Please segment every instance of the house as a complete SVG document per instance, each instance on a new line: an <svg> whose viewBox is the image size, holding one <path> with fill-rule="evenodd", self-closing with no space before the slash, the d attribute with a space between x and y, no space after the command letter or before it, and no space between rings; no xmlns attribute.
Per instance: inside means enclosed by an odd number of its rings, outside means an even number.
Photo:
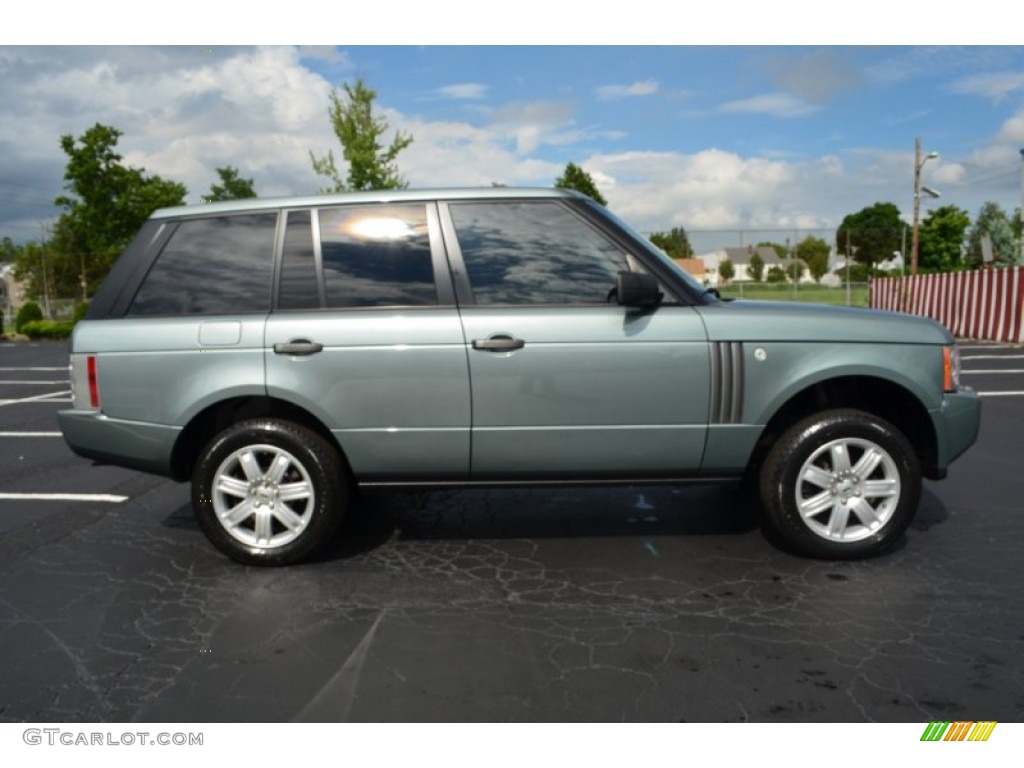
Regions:
<svg viewBox="0 0 1024 768"><path fill-rule="evenodd" d="M677 258L672 260L686 272L700 282L705 282L708 276L703 258Z"/></svg>
<svg viewBox="0 0 1024 768"><path fill-rule="evenodd" d="M0 264L0 314L13 315L14 308L19 306L24 302L23 285L15 277L13 271L15 267L12 263Z"/></svg>
<svg viewBox="0 0 1024 768"><path fill-rule="evenodd" d="M738 247L728 247L706 254L701 257L707 268L710 284L718 284L718 265L725 260L729 260L734 268L734 275L731 281L749 281L754 280L748 270L751 257L756 253L760 256L764 264L764 275L771 266L785 267L786 261L779 258L774 248L767 246L759 246L750 245Z"/></svg>

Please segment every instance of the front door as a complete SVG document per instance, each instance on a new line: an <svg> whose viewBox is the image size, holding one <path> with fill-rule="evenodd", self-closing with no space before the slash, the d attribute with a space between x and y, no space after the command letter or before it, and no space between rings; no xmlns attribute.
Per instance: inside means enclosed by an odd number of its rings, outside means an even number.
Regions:
<svg viewBox="0 0 1024 768"><path fill-rule="evenodd" d="M608 298L620 270L643 270L636 258L566 205L547 200L450 203L445 208L446 241L460 277L470 284L472 300L459 302L470 370L472 409L471 471L475 480L529 478L584 479L679 476L698 473L704 447L709 409L709 363L707 339L701 318L692 307L669 302L647 312L621 307Z"/></svg>

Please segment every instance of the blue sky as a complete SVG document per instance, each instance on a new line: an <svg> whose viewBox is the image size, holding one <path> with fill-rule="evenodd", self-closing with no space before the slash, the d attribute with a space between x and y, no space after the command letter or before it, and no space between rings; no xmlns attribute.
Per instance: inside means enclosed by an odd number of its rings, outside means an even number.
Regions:
<svg viewBox="0 0 1024 768"><path fill-rule="evenodd" d="M910 217L915 135L941 156L924 167L924 183L943 194L933 205L956 204L973 214L988 199L1011 211L1020 205L1024 119L1024 46L622 46L221 46L206 40L201 45L152 47L62 46L47 48L0 45L0 176L0 237L38 237L41 222L54 219L65 159L58 146L60 133L80 134L97 121L124 131L119 147L127 163L185 183L192 203L209 190L217 166L231 164L253 179L261 196L311 193L321 184L310 168L308 151L338 150L326 114L330 88L360 76L378 92L377 108L390 125L413 135L414 143L398 160L411 186L550 185L569 160L590 171L613 209L644 232L682 226L693 231L726 231L729 245L751 241L754 229L825 235L846 215L878 201L893 201Z"/></svg>

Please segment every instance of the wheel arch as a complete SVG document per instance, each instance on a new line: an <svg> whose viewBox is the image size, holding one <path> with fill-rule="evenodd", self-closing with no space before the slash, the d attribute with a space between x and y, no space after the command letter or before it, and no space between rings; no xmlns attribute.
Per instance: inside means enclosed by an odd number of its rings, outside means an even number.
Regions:
<svg viewBox="0 0 1024 768"><path fill-rule="evenodd" d="M938 441L935 429L926 407L916 395L905 387L891 380L867 375L845 375L818 381L793 394L778 406L769 419L751 455L747 471L752 476L760 467L772 445L789 427L805 417L824 410L839 408L851 408L867 412L885 420L901 431L916 451L925 478L937 479L940 475L937 465Z"/></svg>
<svg viewBox="0 0 1024 768"><path fill-rule="evenodd" d="M201 450L217 434L233 424L253 418L270 417L287 420L304 426L320 435L336 448L349 477L351 477L351 469L344 452L335 437L322 421L308 411L288 401L268 396L240 396L222 400L208 406L193 417L178 436L172 451L170 465L171 475L175 480L183 481L189 478Z"/></svg>

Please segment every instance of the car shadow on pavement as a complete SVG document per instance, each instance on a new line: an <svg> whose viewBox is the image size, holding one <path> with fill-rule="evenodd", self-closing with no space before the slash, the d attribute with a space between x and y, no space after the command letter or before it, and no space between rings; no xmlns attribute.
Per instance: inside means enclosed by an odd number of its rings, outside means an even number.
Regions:
<svg viewBox="0 0 1024 768"><path fill-rule="evenodd" d="M696 536L746 534L760 527L761 513L753 495L739 483L686 486L635 486L607 488L537 488L453 490L421 492L395 491L358 494L342 527L341 536L324 554L326 559L343 558L369 551L387 540L483 540L609 537Z"/></svg>
<svg viewBox="0 0 1024 768"><path fill-rule="evenodd" d="M416 491L374 491L355 494L338 536L312 562L342 560L364 555L385 545L389 541L436 541L675 536L743 536L756 530L762 525L762 513L754 491L740 482L673 486L636 486L593 488L535 488ZM950 517L942 499L926 487L922 493L920 509L910 528L921 533L943 523ZM189 505L182 505L161 522L166 527L202 534ZM907 542L904 536L892 551L901 551ZM763 535L776 546L781 546L767 530Z"/></svg>

